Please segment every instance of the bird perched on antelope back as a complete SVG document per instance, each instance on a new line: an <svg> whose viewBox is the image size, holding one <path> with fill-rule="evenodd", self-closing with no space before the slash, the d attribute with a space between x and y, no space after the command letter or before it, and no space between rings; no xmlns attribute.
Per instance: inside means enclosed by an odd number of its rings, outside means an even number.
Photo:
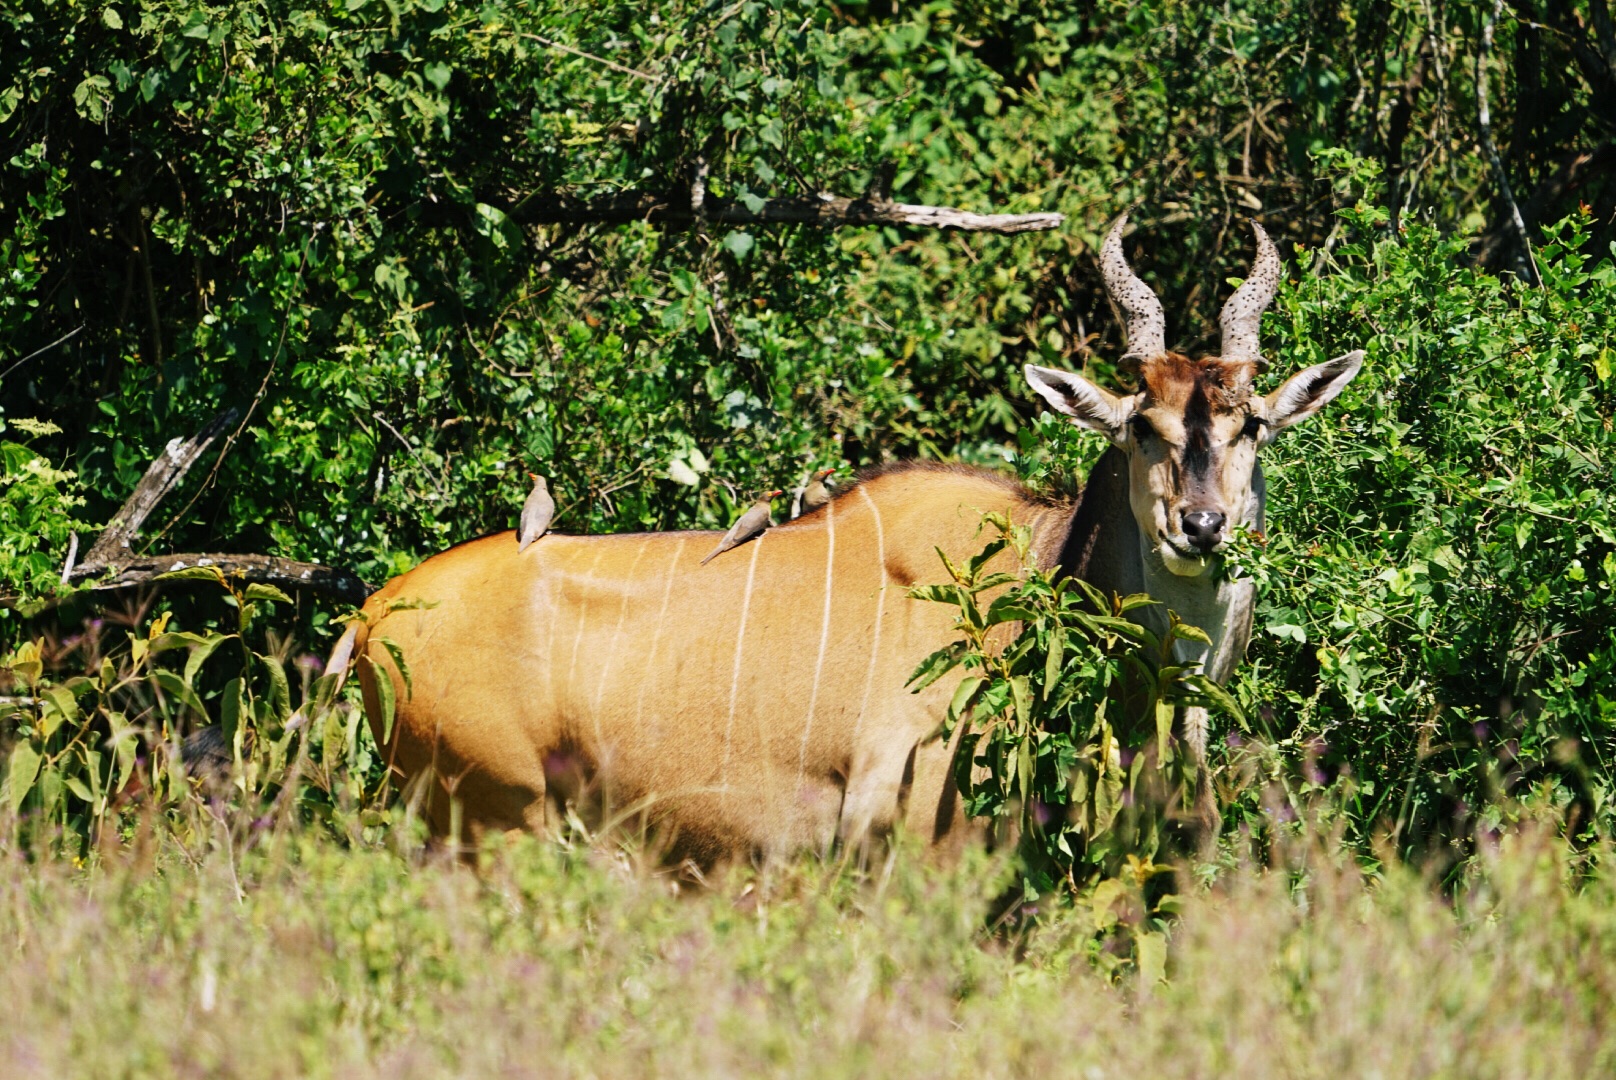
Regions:
<svg viewBox="0 0 1616 1080"><path fill-rule="evenodd" d="M754 504L746 510L719 542L718 546L702 560L700 565L704 565L718 555L760 535L772 525L771 510L771 501L782 494L782 490L776 489L762 494Z"/></svg>
<svg viewBox="0 0 1616 1080"><path fill-rule="evenodd" d="M832 468L816 470L802 490L798 501L799 505L795 516L809 513L823 506L830 501L833 491L828 479L836 470Z"/></svg>
<svg viewBox="0 0 1616 1080"><path fill-rule="evenodd" d="M555 512L555 504L547 488L547 482L544 477L529 473L534 482L534 486L523 507L519 521L518 537L520 553L547 531Z"/></svg>

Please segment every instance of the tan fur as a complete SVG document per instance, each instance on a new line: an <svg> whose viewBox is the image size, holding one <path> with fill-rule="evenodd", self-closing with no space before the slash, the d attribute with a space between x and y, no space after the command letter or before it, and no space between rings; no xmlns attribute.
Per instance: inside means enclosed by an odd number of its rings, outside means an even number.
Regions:
<svg viewBox="0 0 1616 1080"><path fill-rule="evenodd" d="M403 778L424 778L428 818L440 834L449 828L449 792L460 800L470 839L488 830L553 828L560 800L586 796L602 816L641 815L670 829L681 852L701 858L828 847L836 838L855 843L900 821L938 844L960 838L959 811L946 777L949 748L931 740L954 680L914 696L903 685L924 656L953 640L951 608L908 598L907 586L945 578L935 546L960 559L981 549L980 512L997 509L1035 527L1045 548L1059 543L1070 509L1040 502L1000 476L956 467L910 467L879 471L823 507L699 567L719 534L697 532L584 537L551 534L524 556L506 533L459 545L392 581L367 602L359 647L367 711L381 739L377 672L392 680L398 704L394 737L383 750ZM379 640L386 636L401 650L413 678L411 695Z"/></svg>
<svg viewBox="0 0 1616 1080"><path fill-rule="evenodd" d="M1136 438L1129 432L1131 503L1142 534L1161 538L1182 550L1190 550L1179 531L1183 515L1194 510L1211 510L1225 515L1230 522L1241 520L1250 496L1251 477L1259 442L1240 434L1254 403L1250 388L1256 365L1249 361L1225 361L1214 357L1192 360L1181 354L1169 353L1142 363L1136 414L1146 419L1158 437ZM1204 475L1196 476L1184 468L1188 437L1185 421L1190 400L1197 388L1205 395L1209 420L1207 456L1210 464ZM1181 568L1197 575L1203 570L1190 560L1182 560Z"/></svg>

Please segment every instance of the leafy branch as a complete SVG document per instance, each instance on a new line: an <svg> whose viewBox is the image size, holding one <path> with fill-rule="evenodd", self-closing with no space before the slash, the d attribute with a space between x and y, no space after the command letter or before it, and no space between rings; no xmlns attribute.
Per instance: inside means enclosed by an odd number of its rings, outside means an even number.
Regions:
<svg viewBox="0 0 1616 1080"><path fill-rule="evenodd" d="M1144 594L1108 598L1085 581L1031 565L1031 531L996 512L983 517L997 533L981 551L960 565L938 551L951 581L911 588L912 598L955 606L958 639L920 663L909 682L916 693L960 667L966 672L955 688L938 734L956 742L953 773L969 814L1003 821L1015 829L1024 863L1024 890L1029 899L1059 889L1077 896L1120 876L1141 885L1154 875L1166 809L1191 797L1200 764L1176 735L1178 709L1205 706L1242 720L1239 708L1223 689L1174 656L1179 640L1207 641L1206 634L1170 613L1168 631L1160 636L1129 618L1130 613L1156 602ZM1015 570L1002 568L1006 552L1015 559Z"/></svg>

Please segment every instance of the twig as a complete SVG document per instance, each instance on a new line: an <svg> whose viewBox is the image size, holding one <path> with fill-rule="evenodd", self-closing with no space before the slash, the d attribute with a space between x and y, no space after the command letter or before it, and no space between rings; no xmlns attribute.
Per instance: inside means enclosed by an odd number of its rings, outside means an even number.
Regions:
<svg viewBox="0 0 1616 1080"><path fill-rule="evenodd" d="M554 41L536 34L521 32L517 36L534 40L548 47L554 48L604 65L619 72L653 83L659 81L656 77L566 44Z"/></svg>
<svg viewBox="0 0 1616 1080"><path fill-rule="evenodd" d="M81 326L16 361L2 373L0 373L0 381L8 376L25 362L74 337L84 329L86 324L81 324Z"/></svg>
<svg viewBox="0 0 1616 1080"><path fill-rule="evenodd" d="M1496 21L1502 12L1503 0L1495 0L1491 13L1484 21L1476 64L1476 93L1478 105L1478 123L1482 145L1497 177L1501 192L1509 212L1510 219L1526 257L1529 268L1528 284L1539 285L1541 281L1524 221L1511 189L1505 168L1497 151L1491 132L1486 65L1491 53Z"/></svg>

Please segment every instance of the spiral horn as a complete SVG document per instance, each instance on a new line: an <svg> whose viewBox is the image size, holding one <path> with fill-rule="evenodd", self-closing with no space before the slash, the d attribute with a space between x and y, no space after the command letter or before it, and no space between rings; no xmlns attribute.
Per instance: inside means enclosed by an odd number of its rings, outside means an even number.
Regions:
<svg viewBox="0 0 1616 1080"><path fill-rule="evenodd" d="M1165 354L1165 321L1162 305L1152 290L1131 271L1122 250L1122 234L1128 218L1125 212L1113 225L1101 248L1100 263L1105 287L1112 300L1122 312L1128 347L1122 360L1148 360Z"/></svg>

